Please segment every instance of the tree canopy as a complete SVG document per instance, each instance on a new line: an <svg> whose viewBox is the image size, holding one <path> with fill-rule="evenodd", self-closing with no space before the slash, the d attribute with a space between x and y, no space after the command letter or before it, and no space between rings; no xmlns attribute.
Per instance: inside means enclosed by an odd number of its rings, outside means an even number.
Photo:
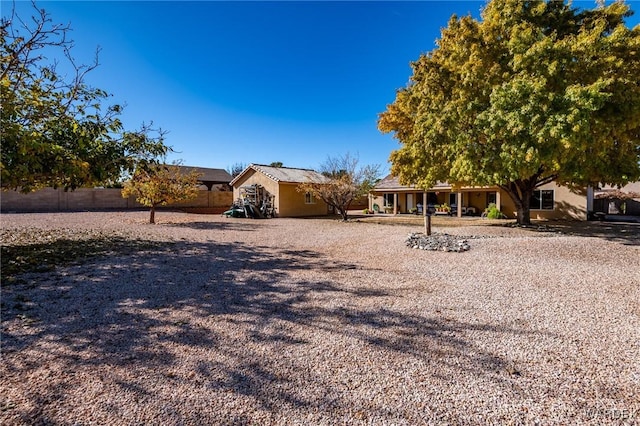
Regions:
<svg viewBox="0 0 640 426"><path fill-rule="evenodd" d="M562 2L507 0L491 0L483 10L479 21L469 16L459 18L454 15L443 30L436 48L412 63L413 73L407 86L397 91L396 98L379 117L378 128L383 132L392 132L402 146L391 154L392 172L405 184L414 184L426 189L438 181L447 181L455 185L497 185L508 193L517 206L519 223L530 223L529 199L536 187L555 180L560 185L584 185L601 183L620 185L640 178L640 26L630 30L623 21L632 13L626 4L618 2L588 10L576 9Z"/></svg>
<svg viewBox="0 0 640 426"><path fill-rule="evenodd" d="M359 159L349 154L339 157L329 157L320 167L319 172L328 178L327 182L309 182L298 185L298 191L311 193L314 197L321 199L328 205L335 209L345 222L348 218L348 209L353 201L368 194L373 188L379 177L379 165L359 166Z"/></svg>
<svg viewBox="0 0 640 426"><path fill-rule="evenodd" d="M198 179L201 175L195 169L185 172L177 165L152 164L150 165L142 165L136 170L131 179L125 182L122 192L122 197L134 196L138 202L145 206L150 207L150 223L155 223L155 211L158 206L162 206L178 202L186 201L197 197L198 193Z"/></svg>
<svg viewBox="0 0 640 426"><path fill-rule="evenodd" d="M245 170L248 165L244 163L240 162L237 162L232 165L227 167L226 171L234 178L238 176Z"/></svg>
<svg viewBox="0 0 640 426"><path fill-rule="evenodd" d="M118 118L122 111L121 105L105 105L109 94L104 90L92 87L85 82L85 76L98 65L97 57L91 65L78 65L71 54L73 43L68 38L69 26L55 24L44 10L38 10L34 5L34 15L29 19L23 19L11 11L9 16L3 16L0 26L0 86L2 109L0 128L2 147L0 159L0 174L2 189L19 189L25 192L48 186L74 189L81 186L106 184L117 182L123 173L132 172L139 161L153 161L156 157L163 156L171 149L163 144L163 133L143 124L141 129L127 132ZM57 70L62 60L71 73L71 78ZM49 63L46 55L56 55L55 59Z"/></svg>

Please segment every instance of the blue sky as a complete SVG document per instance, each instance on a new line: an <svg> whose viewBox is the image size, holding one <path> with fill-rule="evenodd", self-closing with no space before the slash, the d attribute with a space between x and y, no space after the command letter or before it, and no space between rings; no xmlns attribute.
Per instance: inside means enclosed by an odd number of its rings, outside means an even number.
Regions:
<svg viewBox="0 0 640 426"><path fill-rule="evenodd" d="M38 6L48 11L55 23L70 23L75 44L73 55L80 63L91 63L96 47L100 47L100 66L86 77L87 82L112 94L111 102L126 104L122 119L127 128L132 129L150 121L168 132L166 142L176 150L169 158L194 166L226 168L235 163L265 163L280 161L286 166L316 168L328 157L349 153L359 155L361 164L380 164L386 173L389 166L386 159L398 143L390 136L380 134L376 127L377 117L394 98L396 89L405 86L411 74L409 63L434 47L434 42L452 14L477 16L485 1L345 2L315 2L297 1L279 2L159 1L39 1ZM30 3L21 1L15 4L19 13L31 13ZM3 17L11 9L11 2L2 0ZM632 9L639 10L640 2L631 1ZM634 16L628 24L637 25L639 16Z"/></svg>

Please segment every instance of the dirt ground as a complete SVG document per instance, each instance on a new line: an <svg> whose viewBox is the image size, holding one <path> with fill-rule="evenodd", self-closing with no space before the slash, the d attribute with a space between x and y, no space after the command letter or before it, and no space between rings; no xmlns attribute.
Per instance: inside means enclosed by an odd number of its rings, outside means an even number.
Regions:
<svg viewBox="0 0 640 426"><path fill-rule="evenodd" d="M346 224L331 218L250 220L162 211L157 214L158 225L147 225L148 212L2 214L2 329L0 375L0 422L4 425L160 424L164 425L239 424L305 425L586 424L636 424L640 423L640 230L636 224L544 222L525 229L509 223L437 217L432 230L467 241L472 249L463 253L427 252L406 247L407 234L422 230L421 218L356 217Z"/></svg>

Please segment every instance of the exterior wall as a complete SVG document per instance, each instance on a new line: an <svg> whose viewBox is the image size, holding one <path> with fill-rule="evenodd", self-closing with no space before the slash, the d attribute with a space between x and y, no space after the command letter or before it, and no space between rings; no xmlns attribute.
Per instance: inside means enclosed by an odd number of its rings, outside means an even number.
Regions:
<svg viewBox="0 0 640 426"><path fill-rule="evenodd" d="M41 190L26 194L13 191L3 191L0 195L0 209L4 212L14 211L19 212L30 212L92 210L99 210L116 209L121 210L146 208L140 204L136 202L134 197L125 198L121 197L121 189L107 188L81 188L74 191L65 191L61 189L46 188ZM232 192L208 191L202 190L196 199L184 203L174 204L166 207L186 207L205 208L228 207L232 201Z"/></svg>
<svg viewBox="0 0 640 426"><path fill-rule="evenodd" d="M201 190L198 194L197 198L181 203L175 203L166 207L176 207L180 208L184 207L193 208L217 208L222 207L226 209L230 207L233 202L233 193L230 191L215 191Z"/></svg>
<svg viewBox="0 0 640 426"><path fill-rule="evenodd" d="M578 192L574 192L569 188L551 183L536 189L545 190L554 190L554 210L531 210L531 219L562 219L583 220L587 220L587 204L586 189L582 189Z"/></svg>
<svg viewBox="0 0 640 426"><path fill-rule="evenodd" d="M462 191L462 206L467 208L471 207L475 209L476 214L481 214L487 207L489 203L489 194L492 194L496 192L495 190L473 190L469 191Z"/></svg>
<svg viewBox="0 0 640 426"><path fill-rule="evenodd" d="M240 187L256 184L263 186L270 194L275 195L274 206L278 217L294 217L315 216L328 215L328 210L327 205L321 200L316 200L315 204L305 204L305 194L297 191L297 184L293 183L278 183L263 174L254 170L249 170L243 178L235 182L233 189L233 200L240 198Z"/></svg>
<svg viewBox="0 0 640 426"><path fill-rule="evenodd" d="M305 193L297 191L297 184L287 183L280 183L280 204L279 217L286 217L322 216L328 214L328 208L325 202L319 199L315 199L315 203L311 204L305 204Z"/></svg>
<svg viewBox="0 0 640 426"><path fill-rule="evenodd" d="M554 182L537 187L536 190L554 190L554 210L540 209L531 209L529 217L533 220L556 220L560 219L569 220L587 220L587 205L586 190L581 190L577 193L566 187L557 185ZM500 190L500 208L503 214L512 219L517 217L517 210L515 204L510 197L505 191Z"/></svg>
<svg viewBox="0 0 640 426"><path fill-rule="evenodd" d="M375 204L376 205L377 205L379 209L379 211L382 211L383 207L383 199L382 195L372 194L369 198L369 209L373 209Z"/></svg>
<svg viewBox="0 0 640 426"><path fill-rule="evenodd" d="M350 208L352 210L358 210L368 208L368 197L369 196L365 195L355 200L351 203Z"/></svg>
<svg viewBox="0 0 640 426"><path fill-rule="evenodd" d="M280 215L281 208L280 207L281 198L278 183L263 174L251 169L247 173L243 178L236 182L233 188L233 199L234 201L240 198L240 187L258 184L262 186L271 194L275 196L274 203L274 207L277 215Z"/></svg>
<svg viewBox="0 0 640 426"><path fill-rule="evenodd" d="M516 218L517 214L517 210L514 203L506 192L502 190L499 190L499 207L501 212L508 218L512 219ZM532 219L536 218L532 214Z"/></svg>
<svg viewBox="0 0 640 426"><path fill-rule="evenodd" d="M566 187L557 185L553 182L536 188L538 190L554 190L554 210L531 209L530 216L532 220L556 220L560 219L569 220L587 220L587 204L586 189L575 192ZM501 211L509 218L517 218L517 210L514 203L505 191L500 190L501 206Z"/></svg>

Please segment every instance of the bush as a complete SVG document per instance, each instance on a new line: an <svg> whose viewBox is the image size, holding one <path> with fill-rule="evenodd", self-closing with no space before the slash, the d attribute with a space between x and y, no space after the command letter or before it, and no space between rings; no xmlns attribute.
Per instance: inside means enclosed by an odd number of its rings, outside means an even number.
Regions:
<svg viewBox="0 0 640 426"><path fill-rule="evenodd" d="M486 215L487 218L492 219L503 219L507 217L497 208L497 207L495 203L491 203L487 208L485 211Z"/></svg>

